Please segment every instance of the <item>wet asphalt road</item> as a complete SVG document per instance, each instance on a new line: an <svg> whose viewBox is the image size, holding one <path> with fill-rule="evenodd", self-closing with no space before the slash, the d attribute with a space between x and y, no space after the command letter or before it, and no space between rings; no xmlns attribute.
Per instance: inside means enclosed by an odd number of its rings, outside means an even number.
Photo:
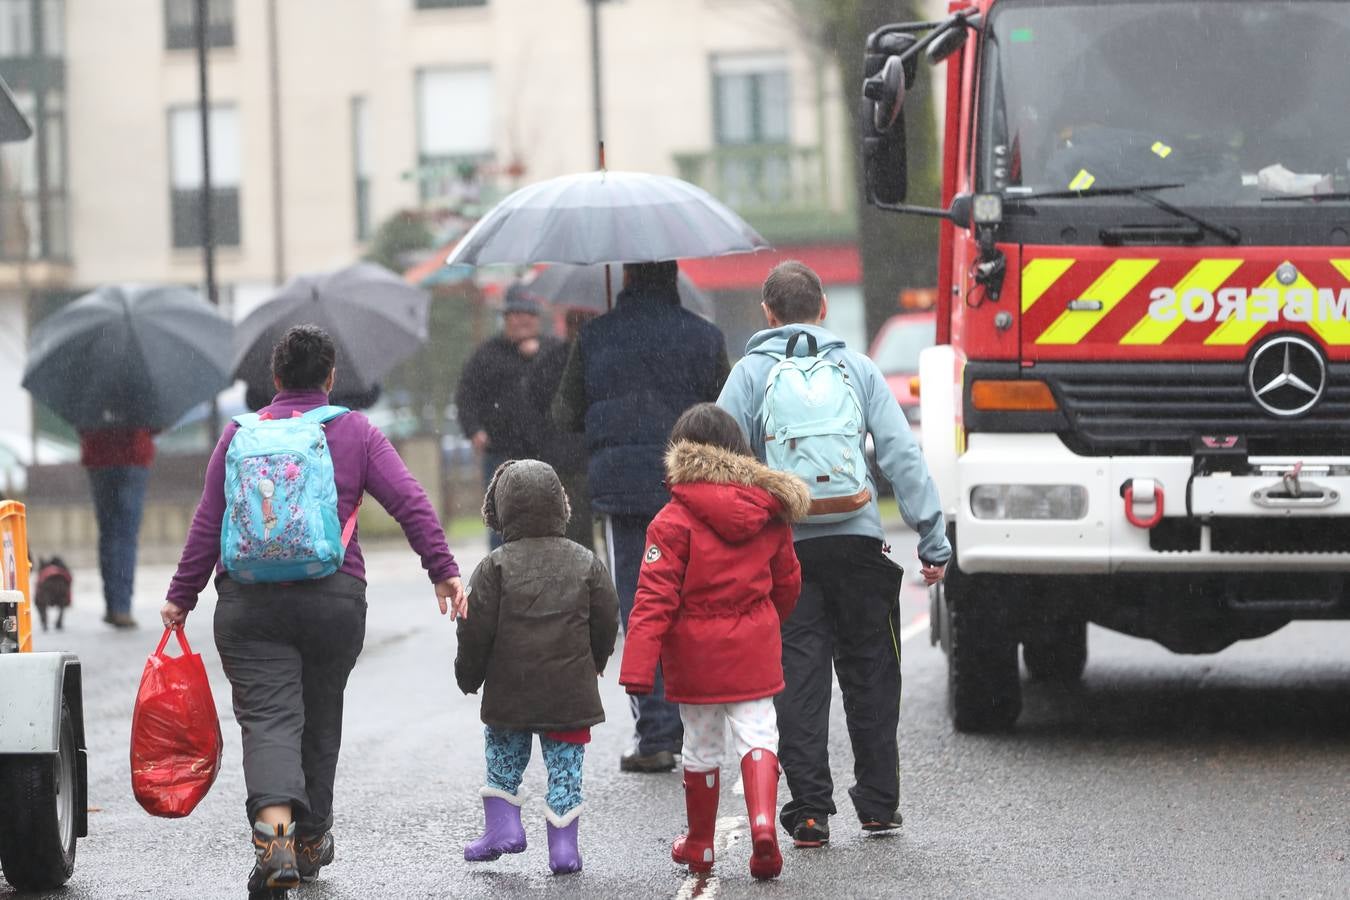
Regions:
<svg viewBox="0 0 1350 900"><path fill-rule="evenodd" d="M1081 689L1028 686L1025 713L1016 733L991 738L956 735L944 714L945 660L927 641L925 593L915 583L906 587L902 750L904 831L892 837L863 837L847 801L849 755L838 699L832 730L839 816L832 820L833 842L826 851L785 851L784 876L774 884L751 882L741 799L724 788L717 879L692 880L668 860L668 844L684 824L679 775L620 775L616 766L629 732L626 699L614 678L617 661L601 684L610 721L597 729L588 753L582 835L585 872L562 879L549 876L542 810L543 772L537 756L526 778L528 852L474 867L462 862L462 847L481 827L482 738L475 703L452 686L453 627L436 614L433 596L410 552L373 552L367 641L347 694L345 740L338 784L337 860L316 883L291 893L306 900L400 897L509 897L533 890L557 897L1350 897L1350 623L1305 623L1212 657L1180 658L1150 644L1094 629L1088 673ZM39 636L39 648L74 648L84 660L91 789L90 837L80 842L75 875L67 890L46 896L78 899L243 897L249 858L238 736L209 632L210 594L189 622L188 633L211 670L226 741L224 769L210 795L187 820L155 820L142 812L131 795L127 761L130 714L143 661L158 637L156 609L171 570L156 567L140 573L139 632L114 634L98 622L101 605L93 572L76 572L76 604L63 635ZM911 569L913 538L896 535L896 558ZM480 552L461 550L469 571Z"/></svg>

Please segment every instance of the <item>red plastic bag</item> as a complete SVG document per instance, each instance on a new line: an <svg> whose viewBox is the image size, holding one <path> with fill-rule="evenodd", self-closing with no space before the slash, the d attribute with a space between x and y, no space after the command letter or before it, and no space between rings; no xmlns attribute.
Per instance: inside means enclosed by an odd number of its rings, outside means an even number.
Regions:
<svg viewBox="0 0 1350 900"><path fill-rule="evenodd" d="M168 818L186 817L209 791L217 776L222 758L222 739L219 721L202 657L192 652L181 628L166 628L159 645L147 661L138 690L131 731L131 770L133 791L138 802L151 815ZM171 633L176 634L182 653L177 657L164 654Z"/></svg>

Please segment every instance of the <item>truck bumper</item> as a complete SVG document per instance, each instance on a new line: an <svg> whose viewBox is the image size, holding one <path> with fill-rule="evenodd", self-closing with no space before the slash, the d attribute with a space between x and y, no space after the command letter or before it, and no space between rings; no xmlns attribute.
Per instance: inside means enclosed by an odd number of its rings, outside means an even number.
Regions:
<svg viewBox="0 0 1350 900"><path fill-rule="evenodd" d="M1350 475L1329 474L1316 480L1324 495L1320 502L1269 502L1271 489L1279 490L1280 476L1241 478L1194 477L1194 460L1189 457L1084 457L1071 452L1055 434L970 434L967 449L956 461L957 496L947 500L956 522L958 563L964 572L1042 575L1137 573L1350 573ZM977 516L971 492L987 485L1065 485L1079 487L1087 502L1078 519L994 518ZM1158 510L1154 504L1136 499L1131 523L1121 489L1127 484L1147 484L1151 481L1162 500L1161 518L1155 528L1144 527ZM1305 466L1324 465L1350 472L1350 457L1305 459ZM1299 460L1252 458L1251 464L1291 465ZM1230 541L1217 530L1225 528L1240 539Z"/></svg>
<svg viewBox="0 0 1350 900"><path fill-rule="evenodd" d="M53 754L59 752L61 706L69 667L80 667L75 654L60 652L6 654L0 657L0 754ZM83 748L81 723L76 722L77 743ZM80 716L80 710L72 708L72 715Z"/></svg>

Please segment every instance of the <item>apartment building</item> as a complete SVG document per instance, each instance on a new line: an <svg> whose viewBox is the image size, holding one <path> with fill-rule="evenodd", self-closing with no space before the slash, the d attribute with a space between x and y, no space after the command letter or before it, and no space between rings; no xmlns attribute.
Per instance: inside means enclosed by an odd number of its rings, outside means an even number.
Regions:
<svg viewBox="0 0 1350 900"><path fill-rule="evenodd" d="M209 0L208 23L213 216L222 304L239 317L292 274L346 264L362 254L378 223L399 211L490 199L517 185L595 166L590 0ZM202 176L193 0L0 0L0 69L35 122L35 139L0 152L0 430L28 432L28 398L18 386L28 322L83 291L109 281L200 283ZM853 149L845 145L845 97L832 68L806 39L786 0L601 0L599 10L604 133L609 167L680 175L701 184L738 209L778 246L826 254L840 284L831 297L842 318L856 301L857 268L851 178ZM749 288L746 273L714 263L701 271L712 289L734 291Z"/></svg>

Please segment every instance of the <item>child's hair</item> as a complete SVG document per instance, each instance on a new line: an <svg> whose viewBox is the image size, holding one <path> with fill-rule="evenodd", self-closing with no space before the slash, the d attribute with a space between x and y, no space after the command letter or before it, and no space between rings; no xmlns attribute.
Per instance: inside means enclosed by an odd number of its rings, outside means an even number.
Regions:
<svg viewBox="0 0 1350 900"><path fill-rule="evenodd" d="M671 444L683 441L714 446L743 456L753 456L744 432L734 418L714 403L705 402L696 405L684 412L673 427L670 437Z"/></svg>

